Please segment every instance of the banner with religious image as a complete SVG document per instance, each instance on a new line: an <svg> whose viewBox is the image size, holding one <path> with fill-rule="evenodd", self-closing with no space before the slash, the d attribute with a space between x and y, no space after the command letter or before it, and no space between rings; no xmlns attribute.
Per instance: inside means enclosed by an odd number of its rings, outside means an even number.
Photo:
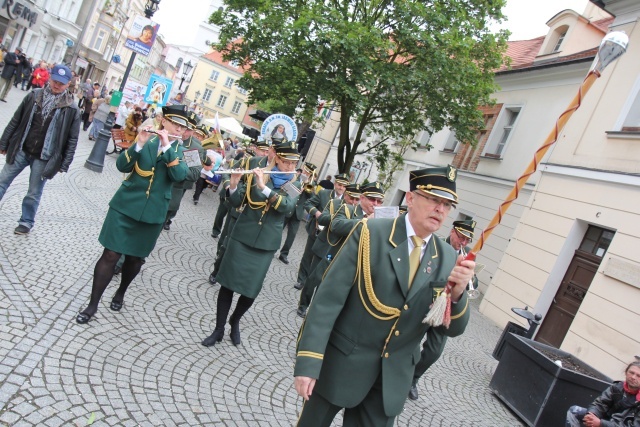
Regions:
<svg viewBox="0 0 640 427"><path fill-rule="evenodd" d="M148 104L154 104L159 107L166 105L169 99L173 82L171 80L156 74L152 74L147 87L144 99Z"/></svg>

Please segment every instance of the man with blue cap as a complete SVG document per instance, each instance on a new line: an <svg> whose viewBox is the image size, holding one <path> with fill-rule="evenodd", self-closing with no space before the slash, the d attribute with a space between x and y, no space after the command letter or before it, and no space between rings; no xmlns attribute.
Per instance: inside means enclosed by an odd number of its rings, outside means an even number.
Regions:
<svg viewBox="0 0 640 427"><path fill-rule="evenodd" d="M67 172L75 154L80 126L80 112L68 90L69 84L72 77L71 70L64 65L55 65L52 70L48 84L43 89L35 89L24 97L0 138L0 154L6 155L6 162L0 174L0 201L15 178L28 166L30 170L28 191L22 202L22 215L14 232L21 235L28 234L34 225L36 214L45 183L59 172Z"/></svg>

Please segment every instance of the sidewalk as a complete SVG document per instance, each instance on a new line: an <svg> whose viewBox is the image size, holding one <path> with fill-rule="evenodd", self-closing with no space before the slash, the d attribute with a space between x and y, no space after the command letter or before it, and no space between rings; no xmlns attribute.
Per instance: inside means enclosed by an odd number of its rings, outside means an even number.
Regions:
<svg viewBox="0 0 640 427"><path fill-rule="evenodd" d="M219 196L206 190L196 207L191 202L192 191L188 191L170 231L162 233L156 247L127 293L123 310L116 314L107 308L118 282L116 278L106 291L98 313L88 325L77 325L74 316L88 303L93 268L103 249L97 239L110 200L123 176L115 168L115 155L106 156L104 171L100 175L83 167L93 145L82 130L75 159L68 174L58 175L46 185L33 231L25 236L14 235L27 185L27 170L10 187L0 205L0 426L173 426L294 426L301 403L292 386L295 338L302 320L295 315L299 293L293 287L306 233L300 229L287 266L274 259L263 290L242 322L243 345L235 348L227 337L213 348L203 348L199 342L211 333L215 320L215 302L219 287L208 284L216 242L209 236ZM464 336L449 340L442 358L420 381L420 400L408 402L396 426L519 426L523 425L487 389L497 362L490 356L501 331L478 312L475 300L470 324ZM0 131L5 127L25 93L13 88L0 108ZM0 167L4 165L4 156L0 156Z"/></svg>

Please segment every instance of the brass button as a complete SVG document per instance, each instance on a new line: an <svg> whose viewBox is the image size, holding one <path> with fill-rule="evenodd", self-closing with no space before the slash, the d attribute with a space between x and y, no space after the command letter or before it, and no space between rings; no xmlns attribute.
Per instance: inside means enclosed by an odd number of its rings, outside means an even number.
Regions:
<svg viewBox="0 0 640 427"><path fill-rule="evenodd" d="M403 308L404 308L405 311L409 309L408 305L405 304Z"/></svg>
<svg viewBox="0 0 640 427"><path fill-rule="evenodd" d="M387 353L389 352L385 353L384 357L387 358L389 357L389 353Z"/></svg>
<svg viewBox="0 0 640 427"><path fill-rule="evenodd" d="M395 336L399 336L400 334L400 333L397 329L395 332Z"/></svg>

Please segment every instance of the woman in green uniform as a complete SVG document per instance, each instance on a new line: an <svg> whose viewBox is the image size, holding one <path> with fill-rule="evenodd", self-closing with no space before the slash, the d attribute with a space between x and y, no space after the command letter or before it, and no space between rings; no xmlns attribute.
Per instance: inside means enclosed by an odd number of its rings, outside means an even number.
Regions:
<svg viewBox="0 0 640 427"><path fill-rule="evenodd" d="M152 251L161 232L171 195L171 183L183 181L187 174L188 168L183 159L183 149L179 142L188 125L187 118L187 107L183 105L163 106L162 126L155 135L144 130L139 133L135 143L118 157L116 164L119 171L129 174L109 203L109 209L99 236L99 241L105 248L95 267L90 301L88 306L77 316L76 321L81 324L87 323L95 314L101 297L114 274L114 268L121 254L125 255L120 285L110 304L111 311L121 311L125 293L129 285L139 272L144 259Z"/></svg>
<svg viewBox="0 0 640 427"><path fill-rule="evenodd" d="M231 327L230 336L233 344L237 346L241 343L239 324L241 318L251 306L262 288L263 282L274 255L280 246L286 216L294 210L301 185L294 172L299 158L295 142L284 142L275 148L276 156L267 168L275 173L265 175L263 169L255 168L245 181L241 181L242 174L231 174L230 184L228 189L229 201L234 208L244 207L228 239L228 245L216 279L221 285L217 302L216 325L213 333L201 343L205 346L211 346L222 340L226 323L234 292L241 294L229 322ZM291 185L296 188L298 194L291 190ZM286 192L287 187L292 195Z"/></svg>

